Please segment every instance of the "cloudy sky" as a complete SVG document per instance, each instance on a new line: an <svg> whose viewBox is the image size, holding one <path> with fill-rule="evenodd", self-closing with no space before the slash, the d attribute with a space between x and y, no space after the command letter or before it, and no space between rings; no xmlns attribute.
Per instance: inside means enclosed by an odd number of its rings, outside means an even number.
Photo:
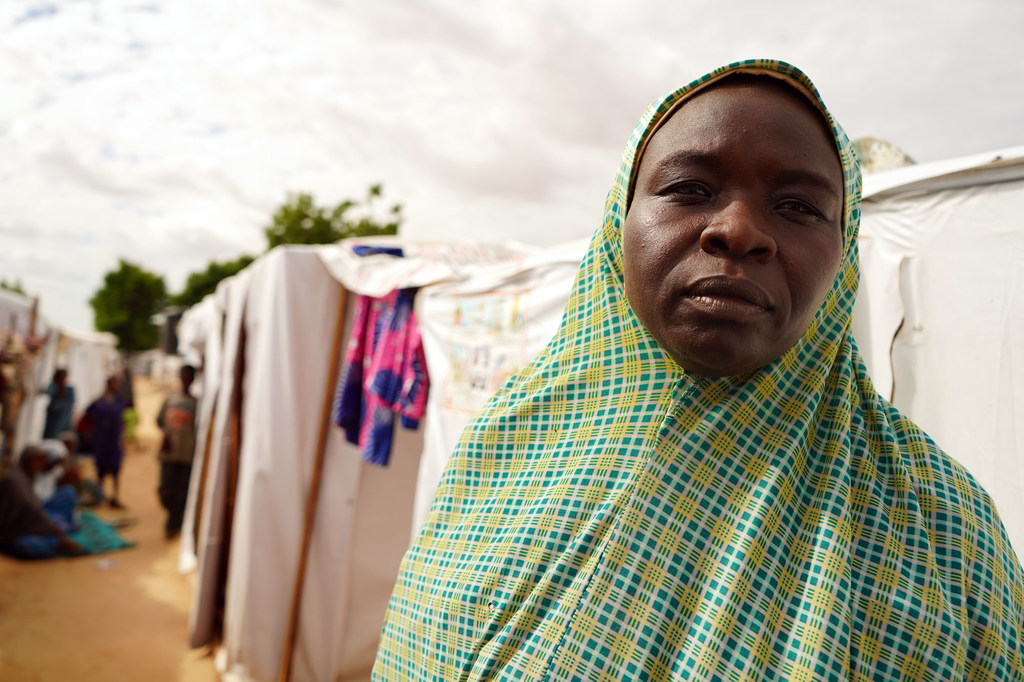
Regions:
<svg viewBox="0 0 1024 682"><path fill-rule="evenodd" d="M919 161L932 161L1024 143L1024 60L1020 52L1024 4L1015 0L934 1L863 0L841 4L816 0L635 2L627 0L350 0L5 0L0 5L0 275L41 296L44 315L56 324L84 330L93 327L87 300L121 257L164 275L172 292L209 262L262 251L269 216L291 191L311 191L321 204L363 196L370 183L383 182L386 201L404 204L404 235L420 239L506 240L548 245L588 235L595 229L624 141L650 101L721 63L757 56L785 59L806 70L852 138L872 135L894 142Z"/></svg>

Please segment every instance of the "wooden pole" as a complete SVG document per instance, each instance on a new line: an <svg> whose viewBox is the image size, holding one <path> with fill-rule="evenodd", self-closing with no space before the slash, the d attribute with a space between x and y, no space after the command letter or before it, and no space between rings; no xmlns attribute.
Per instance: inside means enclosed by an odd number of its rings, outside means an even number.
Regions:
<svg viewBox="0 0 1024 682"><path fill-rule="evenodd" d="M278 682L290 682L306 571L321 482L332 407L338 379L343 332L345 324L347 299L347 291L341 286L339 296L336 322L323 401L319 432L313 472L309 493L307 497L303 530L298 567L296 573L284 650L281 661L278 678Z"/></svg>
<svg viewBox="0 0 1024 682"><path fill-rule="evenodd" d="M39 297L32 297L32 304L30 314L30 322L28 334L30 338L35 336L36 334L38 319Z"/></svg>

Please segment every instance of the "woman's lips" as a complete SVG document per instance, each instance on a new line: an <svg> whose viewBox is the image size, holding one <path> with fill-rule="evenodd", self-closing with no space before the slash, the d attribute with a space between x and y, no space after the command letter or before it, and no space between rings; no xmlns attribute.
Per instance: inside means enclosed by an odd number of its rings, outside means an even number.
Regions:
<svg viewBox="0 0 1024 682"><path fill-rule="evenodd" d="M724 277L712 277L697 281L683 291L683 299L700 310L709 314L726 317L744 318L771 311L770 300L760 288L748 281Z"/></svg>

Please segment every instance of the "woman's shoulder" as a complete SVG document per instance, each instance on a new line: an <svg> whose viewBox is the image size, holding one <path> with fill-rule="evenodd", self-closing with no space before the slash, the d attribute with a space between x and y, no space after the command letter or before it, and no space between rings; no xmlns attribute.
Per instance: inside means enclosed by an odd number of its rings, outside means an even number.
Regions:
<svg viewBox="0 0 1024 682"><path fill-rule="evenodd" d="M895 407L888 405L889 422L922 511L930 520L935 541L939 537L968 554L985 555L1005 565L1013 576L1013 581L1024 589L1024 572L1009 539L995 502L989 493L967 467L946 451L920 426Z"/></svg>

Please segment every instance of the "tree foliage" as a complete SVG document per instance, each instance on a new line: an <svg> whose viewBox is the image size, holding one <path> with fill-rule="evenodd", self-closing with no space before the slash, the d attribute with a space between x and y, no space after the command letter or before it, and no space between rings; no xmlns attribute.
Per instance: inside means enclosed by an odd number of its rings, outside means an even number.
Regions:
<svg viewBox="0 0 1024 682"><path fill-rule="evenodd" d="M325 244L351 237L397 234L402 221L401 205L395 203L385 210L378 206L382 199L383 189L381 183L370 186L363 201L345 200L334 206L318 206L310 193L289 194L285 202L274 212L270 224L264 229L268 250L282 244ZM204 270L190 274L182 292L172 297L173 304L189 307L197 303L208 294L214 291L220 281L237 273L254 260L252 256L242 256L234 260L222 262L210 262Z"/></svg>
<svg viewBox="0 0 1024 682"><path fill-rule="evenodd" d="M0 289L6 290L25 296L29 296L22 285L21 281L16 279L9 282L5 279L0 279Z"/></svg>
<svg viewBox="0 0 1024 682"><path fill-rule="evenodd" d="M97 330L113 333L117 337L121 350L135 351L157 347L159 340L159 330L150 319L162 309L167 300L166 286L162 277L122 259L117 270L105 274L103 286L95 292L89 302L94 312L94 325Z"/></svg>
<svg viewBox="0 0 1024 682"><path fill-rule="evenodd" d="M387 210L385 219L378 217L376 204L382 195L382 185L376 184L370 187L366 197L362 202L345 200L333 207L315 205L312 195L305 193L289 194L287 201L273 214L272 223L264 229L269 250L281 244L325 244L351 237L397 234L402 218L400 204L394 204Z"/></svg>
<svg viewBox="0 0 1024 682"><path fill-rule="evenodd" d="M198 303L207 295L215 291L217 286L220 281L235 274L253 262L254 256L244 255L234 260L222 262L210 262L205 270L193 273L188 276L185 286L182 292L172 297L173 304L189 307Z"/></svg>

